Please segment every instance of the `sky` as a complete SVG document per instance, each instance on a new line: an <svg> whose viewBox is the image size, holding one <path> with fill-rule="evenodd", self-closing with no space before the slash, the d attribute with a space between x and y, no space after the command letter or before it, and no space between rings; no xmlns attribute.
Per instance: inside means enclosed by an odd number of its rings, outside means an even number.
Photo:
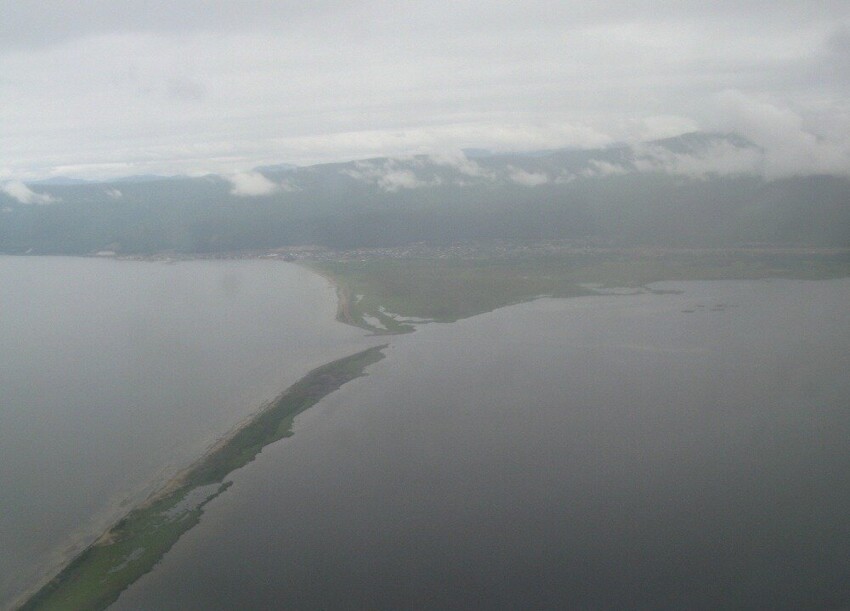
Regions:
<svg viewBox="0 0 850 611"><path fill-rule="evenodd" d="M465 148L516 151L640 142L697 130L736 132L765 147L771 174L812 173L850 174L850 2L843 0L671 2L473 1L383 1L129 0L0 0L0 182L55 177L107 178L137 174L239 173L258 165L289 163L303 165L387 155L446 154Z"/></svg>

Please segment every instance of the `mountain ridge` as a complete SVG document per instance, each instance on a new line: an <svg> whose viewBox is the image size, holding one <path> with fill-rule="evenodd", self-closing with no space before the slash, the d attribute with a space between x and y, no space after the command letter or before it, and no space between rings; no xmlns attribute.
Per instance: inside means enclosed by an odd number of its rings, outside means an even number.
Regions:
<svg viewBox="0 0 850 611"><path fill-rule="evenodd" d="M540 155L512 154L472 157L463 154L373 158L308 166L265 166L233 175L182 176L129 182L32 185L33 192L0 190L0 253L84 254L106 250L122 253L235 251L312 244L332 248L393 247L415 242L442 244L475 240L537 240L590 238L616 244L723 246L748 242L810 244L814 246L850 247L850 180L836 175L793 176L768 180L758 174L764 151L750 141L734 134L696 133L630 146L580 150L563 148Z"/></svg>

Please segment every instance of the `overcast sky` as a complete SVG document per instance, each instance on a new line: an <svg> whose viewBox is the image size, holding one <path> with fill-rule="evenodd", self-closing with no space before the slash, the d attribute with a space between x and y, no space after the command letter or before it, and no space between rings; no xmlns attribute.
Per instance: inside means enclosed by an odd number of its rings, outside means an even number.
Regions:
<svg viewBox="0 0 850 611"><path fill-rule="evenodd" d="M570 146L589 147L663 137L699 129L741 132L766 148L785 170L850 173L850 1L833 1L595 2L331 1L129 0L0 0L0 180L54 176L105 177L132 174L230 172L270 163L306 164L381 155L441 153L467 147L521 150Z"/></svg>

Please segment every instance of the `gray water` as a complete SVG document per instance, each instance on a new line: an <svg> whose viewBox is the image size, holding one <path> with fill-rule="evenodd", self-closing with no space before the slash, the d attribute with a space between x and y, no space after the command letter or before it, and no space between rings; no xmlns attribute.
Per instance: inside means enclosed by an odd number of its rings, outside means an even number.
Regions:
<svg viewBox="0 0 850 611"><path fill-rule="evenodd" d="M257 261L183 262L174 264L70 258L0 258L0 608L51 572L180 468L197 457L216 438L316 366L367 346L363 332L335 322L335 293L325 280L293 264Z"/></svg>
<svg viewBox="0 0 850 611"><path fill-rule="evenodd" d="M209 504L199 526L187 533L151 572L122 594L116 609L341 608L824 608L850 605L850 349L850 280L814 282L774 280L746 282L695 282L659 285L685 291L680 295L612 296L535 301L448 325L425 325L412 335L394 338L384 360L298 418L294 436L266 448L255 462L232 474L233 487Z"/></svg>

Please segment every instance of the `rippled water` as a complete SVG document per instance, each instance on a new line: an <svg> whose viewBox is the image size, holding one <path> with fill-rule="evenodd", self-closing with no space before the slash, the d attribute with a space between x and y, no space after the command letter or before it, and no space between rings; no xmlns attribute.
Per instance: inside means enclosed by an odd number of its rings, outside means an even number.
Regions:
<svg viewBox="0 0 850 611"><path fill-rule="evenodd" d="M45 575L45 571L88 542L147 493L204 450L218 436L316 366L366 347L364 333L334 321L335 293L325 280L290 263L254 261L201 261L172 264L71 258L0 257L0 607Z"/></svg>
<svg viewBox="0 0 850 611"><path fill-rule="evenodd" d="M684 290L682 294L615 296L535 301L448 325L427 324L411 335L393 338L387 358L298 418L294 436L266 448L255 462L232 475L233 487L209 504L199 526L186 534L156 568L122 595L116 609L334 608L716 608L721 607L796 608L848 606L850 564L850 412L850 281L775 281L666 283L658 288Z"/></svg>

